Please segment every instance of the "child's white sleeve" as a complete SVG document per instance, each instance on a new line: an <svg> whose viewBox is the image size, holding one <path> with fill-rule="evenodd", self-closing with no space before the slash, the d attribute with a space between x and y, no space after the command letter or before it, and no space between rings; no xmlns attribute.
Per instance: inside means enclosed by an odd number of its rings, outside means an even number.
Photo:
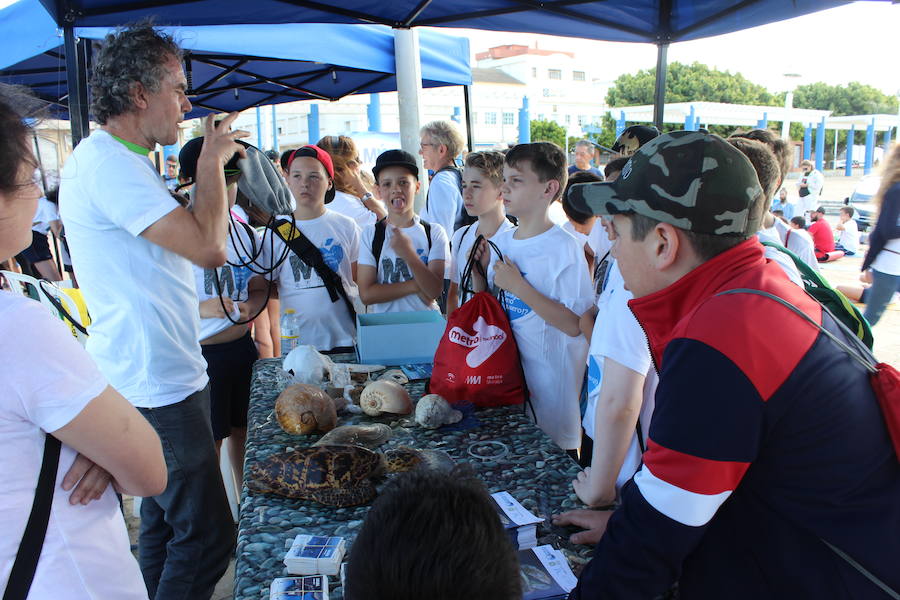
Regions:
<svg viewBox="0 0 900 600"><path fill-rule="evenodd" d="M450 251L448 238L444 229L441 225L431 223L431 246L428 257L429 264L436 260L441 260L448 261L450 257Z"/></svg>
<svg viewBox="0 0 900 600"><path fill-rule="evenodd" d="M377 267L374 256L371 249L372 242L374 235L375 225L368 225L361 231L358 255L358 264Z"/></svg>
<svg viewBox="0 0 900 600"><path fill-rule="evenodd" d="M453 283L460 284L460 267L461 261L464 261L468 258L460 256L460 246L462 242L463 234L467 228L463 227L454 232L450 248L451 257L450 260L450 276L449 278Z"/></svg>

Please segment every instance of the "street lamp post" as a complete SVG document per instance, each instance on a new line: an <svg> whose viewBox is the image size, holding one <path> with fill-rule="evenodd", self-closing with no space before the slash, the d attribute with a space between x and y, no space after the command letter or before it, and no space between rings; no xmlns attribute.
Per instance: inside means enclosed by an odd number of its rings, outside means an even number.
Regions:
<svg viewBox="0 0 900 600"><path fill-rule="evenodd" d="M785 113L782 125L781 137L786 140L789 139L789 133L791 113L793 107L794 89L801 75L797 73L785 73L783 76L788 84L788 88L785 99Z"/></svg>

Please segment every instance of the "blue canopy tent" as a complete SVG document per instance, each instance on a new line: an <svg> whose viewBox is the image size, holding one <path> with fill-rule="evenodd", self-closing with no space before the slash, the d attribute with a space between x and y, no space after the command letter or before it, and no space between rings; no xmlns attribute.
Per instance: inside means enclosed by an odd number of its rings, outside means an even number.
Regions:
<svg viewBox="0 0 900 600"><path fill-rule="evenodd" d="M92 25L117 25L152 15L161 23L192 25L275 22L374 23L400 28L423 26L465 27L488 30L526 32L617 41L654 43L658 46L654 122L661 128L665 85L667 48L670 43L718 35L799 16L848 3L849 0L545 0L459 0L439 2L432 0L345 0L339 3L322 0L257 0L250 5L242 0L41 0L56 21L64 27Z"/></svg>
<svg viewBox="0 0 900 600"><path fill-rule="evenodd" d="M396 90L393 31L387 27L374 25L304 24L265 25L246 25L183 27L166 27L185 50L185 65L194 107L188 118L213 112L240 111L254 106L310 99L335 100L351 94ZM0 50L0 83L27 85L40 99L59 105L61 117L68 112L69 91L65 75L65 53L56 25L37 0L21 0L0 12L0 34L13 41ZM424 87L471 84L468 39L427 32L422 37L421 58ZM76 28L76 36L86 39L102 39L112 28ZM240 55L233 52L236 45L241 48Z"/></svg>

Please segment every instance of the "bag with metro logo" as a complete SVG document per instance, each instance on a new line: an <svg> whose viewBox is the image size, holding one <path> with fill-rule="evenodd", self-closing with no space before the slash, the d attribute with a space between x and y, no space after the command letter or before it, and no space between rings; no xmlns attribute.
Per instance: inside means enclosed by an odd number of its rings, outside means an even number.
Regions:
<svg viewBox="0 0 900 600"><path fill-rule="evenodd" d="M485 275L481 264L474 259L474 251L467 261L459 288L460 306L448 316L446 329L435 353L429 391L443 397L452 404L459 405L473 404L477 407L494 407L521 404L527 400L528 394L517 348L509 320L499 300L487 291L475 293L466 303L465 299L471 294L471 271L475 268ZM485 237L479 235L473 246L473 251ZM500 254L499 249L488 240L489 248Z"/></svg>

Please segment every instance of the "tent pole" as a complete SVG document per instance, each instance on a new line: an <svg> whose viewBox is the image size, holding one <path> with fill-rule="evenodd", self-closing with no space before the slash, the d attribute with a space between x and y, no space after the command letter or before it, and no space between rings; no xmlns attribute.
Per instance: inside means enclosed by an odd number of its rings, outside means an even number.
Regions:
<svg viewBox="0 0 900 600"><path fill-rule="evenodd" d="M659 42L657 45L658 53L657 58L653 116L654 124L661 133L663 130L663 126L667 62L667 51L669 44L668 42Z"/></svg>
<svg viewBox="0 0 900 600"><path fill-rule="evenodd" d="M76 40L73 25L65 25L63 28L66 57L66 74L69 92L69 110L73 149L83 138L89 136L89 123L87 97L86 68L84 50L85 40Z"/></svg>
<svg viewBox="0 0 900 600"><path fill-rule="evenodd" d="M469 151L471 152L475 151L473 125L471 109L471 86L463 86L464 104L467 142Z"/></svg>
<svg viewBox="0 0 900 600"><path fill-rule="evenodd" d="M416 195L415 208L417 214L423 209L427 195L428 179L421 156L418 154L420 139L419 135L422 113L421 99L422 81L418 33L415 29L394 28L395 56L395 67L398 91L398 103L401 147L415 157L420 173L420 192Z"/></svg>

